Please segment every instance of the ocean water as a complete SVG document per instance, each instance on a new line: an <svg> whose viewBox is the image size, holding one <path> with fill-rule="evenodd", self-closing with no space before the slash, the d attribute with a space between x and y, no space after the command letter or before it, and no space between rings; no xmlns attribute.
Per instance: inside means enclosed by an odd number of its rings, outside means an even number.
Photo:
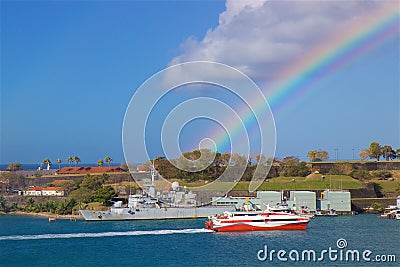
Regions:
<svg viewBox="0 0 400 267"><path fill-rule="evenodd" d="M321 217L311 220L306 231L282 231L235 233L214 233L204 229L205 219L144 221L88 222L81 220L74 222L59 219L54 223L50 223L47 218L0 215L0 266L272 266L393 266L400 266L400 220L377 219L375 215L366 215L335 217ZM316 261L306 259L300 261L289 259L288 254L295 249L301 254L305 250L314 250L317 254ZM276 253L262 261L258 256L263 260L265 245L269 254L271 250L285 250L288 261L284 262L277 259ZM347 250L359 250L361 261L346 261L344 256ZM324 255L323 261L318 261L323 250L328 250L330 247L337 250L337 260L330 260L328 255ZM377 254L380 260L395 256L397 262L375 262ZM366 249L372 252L367 258L370 262L364 261L361 255ZM340 252L344 257L340 261Z"/></svg>
<svg viewBox="0 0 400 267"><path fill-rule="evenodd" d="M37 170L41 163L33 164L25 163L21 163L22 169L25 170ZM75 163L73 162L70 164L65 162L60 164L60 167L68 167L70 166L75 167ZM80 164L76 166L97 166L97 164L95 163L78 163ZM0 171L5 171L8 166L10 164L0 164ZM55 162L53 162L51 166L51 169L58 170L59 165ZM111 163L110 166L120 166L120 163ZM107 162L106 164L105 162L103 166L108 166ZM43 168L46 168L46 165L42 165Z"/></svg>

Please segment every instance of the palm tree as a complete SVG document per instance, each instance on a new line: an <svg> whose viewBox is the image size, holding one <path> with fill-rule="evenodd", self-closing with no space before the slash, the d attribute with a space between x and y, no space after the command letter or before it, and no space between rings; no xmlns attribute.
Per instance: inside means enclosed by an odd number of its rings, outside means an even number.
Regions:
<svg viewBox="0 0 400 267"><path fill-rule="evenodd" d="M46 158L43 160L43 164L47 165L47 169L49 170L52 163L51 162L48 158Z"/></svg>
<svg viewBox="0 0 400 267"><path fill-rule="evenodd" d="M391 146L387 145L386 145L382 147L381 150L382 155L385 159L387 162L391 157L391 155L390 154L392 150L393 150Z"/></svg>
<svg viewBox="0 0 400 267"><path fill-rule="evenodd" d="M103 159L102 161L101 159L97 161L97 165L100 166L104 165L103 164Z"/></svg>
<svg viewBox="0 0 400 267"><path fill-rule="evenodd" d="M108 163L109 167L110 170L110 165L112 161L112 159L108 156L107 155L104 159L104 161L106 161Z"/></svg>
<svg viewBox="0 0 400 267"><path fill-rule="evenodd" d="M67 161L71 167L72 160L73 161L74 161L72 157L70 155L67 159Z"/></svg>
<svg viewBox="0 0 400 267"><path fill-rule="evenodd" d="M317 153L315 150L310 150L312 151L308 151L308 155L307 156L312 162L315 161Z"/></svg>
<svg viewBox="0 0 400 267"><path fill-rule="evenodd" d="M79 162L81 162L80 158L76 156L74 156L73 161L75 162L75 166L77 166Z"/></svg>
<svg viewBox="0 0 400 267"><path fill-rule="evenodd" d="M57 158L56 161L58 163L59 167L60 170L60 165L62 161L60 158Z"/></svg>

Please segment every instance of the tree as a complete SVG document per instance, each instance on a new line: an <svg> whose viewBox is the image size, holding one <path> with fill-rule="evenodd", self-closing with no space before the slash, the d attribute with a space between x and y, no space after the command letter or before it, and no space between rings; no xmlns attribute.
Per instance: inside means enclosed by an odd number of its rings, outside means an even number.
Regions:
<svg viewBox="0 0 400 267"><path fill-rule="evenodd" d="M82 187L71 192L69 196L72 198L76 199L76 201L83 203L88 203L92 201L93 199L93 195L92 191L88 188L86 188Z"/></svg>
<svg viewBox="0 0 400 267"><path fill-rule="evenodd" d="M77 166L79 162L81 162L80 158L76 156L74 156L73 161L75 162L75 166Z"/></svg>
<svg viewBox="0 0 400 267"><path fill-rule="evenodd" d="M320 150L316 151L317 150L312 150L308 152L308 158L313 162L319 161L323 161L329 158L329 156L328 152L324 150Z"/></svg>
<svg viewBox="0 0 400 267"><path fill-rule="evenodd" d="M10 163L6 169L8 171L17 171L22 170L22 167L20 162L12 162L14 163Z"/></svg>
<svg viewBox="0 0 400 267"><path fill-rule="evenodd" d="M318 150L316 153L316 157L319 161L323 161L329 158L329 155L327 151L323 150Z"/></svg>
<svg viewBox="0 0 400 267"><path fill-rule="evenodd" d="M370 153L369 157L371 158L375 158L378 162L379 161L381 156L382 156L382 147L378 144L380 143L375 142L371 142L370 147L369 146Z"/></svg>
<svg viewBox="0 0 400 267"><path fill-rule="evenodd" d="M97 165L100 166L101 166L105 163L102 162L104 161L100 159L100 160L97 161Z"/></svg>
<svg viewBox="0 0 400 267"><path fill-rule="evenodd" d="M263 164L265 162L266 158L263 154L259 154L255 156L255 160L256 160L258 164Z"/></svg>
<svg viewBox="0 0 400 267"><path fill-rule="evenodd" d="M112 161L112 160L113 159L108 156L107 155L104 159L104 161L106 161L108 163L109 167L110 170L110 165Z"/></svg>
<svg viewBox="0 0 400 267"><path fill-rule="evenodd" d="M397 148L395 152L396 154L396 158L400 159L400 148L399 148L398 149Z"/></svg>
<svg viewBox="0 0 400 267"><path fill-rule="evenodd" d="M68 196L70 192L74 189L75 185L74 181L70 180L66 180L68 181L62 182L60 185L59 183L59 187L63 188L65 193L66 193L67 197Z"/></svg>
<svg viewBox="0 0 400 267"><path fill-rule="evenodd" d="M89 174L87 174L83 179L81 184L79 185L81 189L82 188L87 188L94 191L101 187L101 186L103 183L105 181L98 176L92 176Z"/></svg>
<svg viewBox="0 0 400 267"><path fill-rule="evenodd" d="M97 189L94 195L94 200L103 204L104 204L112 199L116 194L114 189L110 186L107 186Z"/></svg>
<svg viewBox="0 0 400 267"><path fill-rule="evenodd" d="M396 151L392 149L389 153L388 155L388 159L391 160L393 160L397 158L397 156Z"/></svg>
<svg viewBox="0 0 400 267"><path fill-rule="evenodd" d="M306 164L306 162L300 162L299 157L290 156L286 157L282 160L279 172L282 176L290 177L299 176L304 177L311 173L310 172L310 171Z"/></svg>
<svg viewBox="0 0 400 267"><path fill-rule="evenodd" d="M71 167L71 164L74 160L70 155L67 159L67 161Z"/></svg>
<svg viewBox="0 0 400 267"><path fill-rule="evenodd" d="M387 145L386 145L382 147L382 155L385 159L387 161L392 160L397 158L397 153L391 146Z"/></svg>
<svg viewBox="0 0 400 267"><path fill-rule="evenodd" d="M213 163L215 156L215 152L209 149L203 149L199 150L195 150L190 152L183 152L180 157L179 157L177 162L179 168L187 171L194 172L200 171L205 169Z"/></svg>
<svg viewBox="0 0 400 267"><path fill-rule="evenodd" d="M358 154L361 159L361 160L365 160L369 157L371 153L369 148L365 148L363 149L358 153L360 154Z"/></svg>
<svg viewBox="0 0 400 267"><path fill-rule="evenodd" d="M56 161L58 164L60 170L60 165L62 161L60 158L57 158Z"/></svg>
<svg viewBox="0 0 400 267"><path fill-rule="evenodd" d="M52 164L50 160L47 158L46 157L43 161L43 164L47 165L47 169L50 169L51 164Z"/></svg>
<svg viewBox="0 0 400 267"><path fill-rule="evenodd" d="M227 166L229 163L231 155L230 154L225 152L226 153L222 153L220 157L221 163L221 165Z"/></svg>
<svg viewBox="0 0 400 267"><path fill-rule="evenodd" d="M26 202L25 209L24 209L25 211L29 212L33 211L35 202L32 198L29 198Z"/></svg>
<svg viewBox="0 0 400 267"><path fill-rule="evenodd" d="M230 158L229 163L230 164L236 166L246 166L248 162L246 161L246 157L237 153L233 153Z"/></svg>
<svg viewBox="0 0 400 267"><path fill-rule="evenodd" d="M316 151L314 150L312 150L308 152L308 155L307 155L310 160L310 161L314 162L316 158Z"/></svg>

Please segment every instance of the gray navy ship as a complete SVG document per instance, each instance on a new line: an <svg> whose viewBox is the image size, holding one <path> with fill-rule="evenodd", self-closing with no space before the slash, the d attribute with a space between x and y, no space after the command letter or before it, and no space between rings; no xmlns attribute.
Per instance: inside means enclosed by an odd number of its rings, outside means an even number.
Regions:
<svg viewBox="0 0 400 267"><path fill-rule="evenodd" d="M229 205L225 206L217 205L210 205L198 206L196 202L196 194L186 190L182 190L178 182L173 182L170 190L156 193L154 184L156 172L153 168L151 171L151 184L145 185L147 192L144 189L142 194L129 195L127 206L123 206L122 201L116 201L108 211L80 210L80 212L86 221L104 221L127 220L147 220L170 219L199 218L206 218L212 215L223 213L225 211L235 211L235 205Z"/></svg>

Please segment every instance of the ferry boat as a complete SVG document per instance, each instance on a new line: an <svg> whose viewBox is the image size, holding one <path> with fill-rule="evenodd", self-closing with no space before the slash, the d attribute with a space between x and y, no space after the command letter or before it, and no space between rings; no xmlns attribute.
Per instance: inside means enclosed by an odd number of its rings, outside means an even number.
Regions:
<svg viewBox="0 0 400 267"><path fill-rule="evenodd" d="M310 219L306 217L302 217L297 215L284 212L276 212L265 210L267 211L255 211L233 212L225 211L223 214L219 215L210 216L205 225L207 229L213 230L219 232L231 232L254 231L284 230L305 230Z"/></svg>

